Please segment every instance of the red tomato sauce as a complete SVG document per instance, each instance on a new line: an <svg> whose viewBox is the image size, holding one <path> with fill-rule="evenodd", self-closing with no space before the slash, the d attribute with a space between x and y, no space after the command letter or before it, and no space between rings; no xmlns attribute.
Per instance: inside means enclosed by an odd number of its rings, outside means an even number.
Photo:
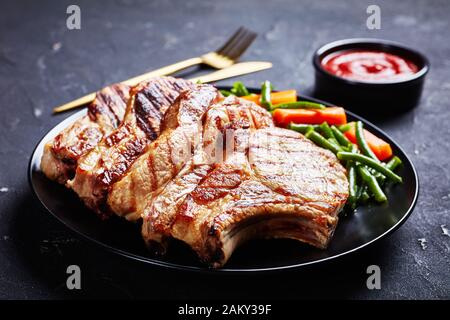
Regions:
<svg viewBox="0 0 450 320"><path fill-rule="evenodd" d="M412 75L418 71L418 67L413 63L406 59L396 55L379 51L347 50L333 53L325 57L321 62L322 66L329 72L337 76L347 79L368 82L385 82L389 81L402 80Z"/></svg>

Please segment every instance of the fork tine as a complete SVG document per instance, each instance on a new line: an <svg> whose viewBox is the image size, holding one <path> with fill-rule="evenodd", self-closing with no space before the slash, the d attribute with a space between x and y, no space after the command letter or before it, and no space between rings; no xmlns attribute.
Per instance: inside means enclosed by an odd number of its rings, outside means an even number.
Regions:
<svg viewBox="0 0 450 320"><path fill-rule="evenodd" d="M228 54L231 50L240 40L245 34L245 28L242 28L238 34L225 46L224 47L221 51L217 52L219 54L224 56L228 56Z"/></svg>
<svg viewBox="0 0 450 320"><path fill-rule="evenodd" d="M236 38L240 36L240 35L244 30L245 28L241 26L231 37L229 37L225 44L217 50L214 52L221 54Z"/></svg>
<svg viewBox="0 0 450 320"><path fill-rule="evenodd" d="M240 40L237 44L233 46L228 53L228 57L232 59L232 60L236 60L242 55L255 39L257 35L254 33L250 31L248 31Z"/></svg>
<svg viewBox="0 0 450 320"><path fill-rule="evenodd" d="M221 54L225 56L229 56L229 54L236 46L246 35L247 33L247 31L244 27L241 32L222 50L219 54Z"/></svg>

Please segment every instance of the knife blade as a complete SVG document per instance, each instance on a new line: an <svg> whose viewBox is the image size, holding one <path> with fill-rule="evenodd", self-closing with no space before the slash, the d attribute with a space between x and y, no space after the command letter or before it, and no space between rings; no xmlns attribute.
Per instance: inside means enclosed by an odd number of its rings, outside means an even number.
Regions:
<svg viewBox="0 0 450 320"><path fill-rule="evenodd" d="M194 78L188 80L195 82L208 83L230 78L251 73L260 71L268 69L272 67L272 63L263 61L251 61L249 62L243 62L235 64L227 68L223 69L201 76Z"/></svg>

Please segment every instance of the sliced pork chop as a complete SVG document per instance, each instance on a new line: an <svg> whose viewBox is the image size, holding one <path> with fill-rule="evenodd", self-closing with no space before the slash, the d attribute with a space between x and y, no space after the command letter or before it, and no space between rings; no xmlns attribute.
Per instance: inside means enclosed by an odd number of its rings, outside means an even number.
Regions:
<svg viewBox="0 0 450 320"><path fill-rule="evenodd" d="M108 197L108 204L113 212L130 220L134 221L140 218L144 206L152 197L155 192L163 186L179 172L192 157L195 149L199 142L199 125L207 109L213 104L219 101L222 97L217 89L209 85L199 85L194 89L184 92L178 101L170 107L162 124L163 132L156 141L151 144L148 149L133 165L121 180L114 184Z"/></svg>
<svg viewBox="0 0 450 320"><path fill-rule="evenodd" d="M292 131L278 128L265 128L256 130L237 130L236 136L242 141L249 141L241 144L245 148L235 149L225 162L206 168L201 167L193 168L174 179L146 210L144 218L143 235L149 246L164 251L166 239L175 238L184 241L194 249L202 260L214 267L223 266L237 246L246 240L257 237L268 238L290 238L308 243L319 248L324 248L328 245L338 221L337 215L345 203L348 196L348 183L345 170L332 153L316 146L300 134ZM166 199L173 199L166 203Z"/></svg>
<svg viewBox="0 0 450 320"><path fill-rule="evenodd" d="M123 120L127 102L129 98L129 87L122 84L114 84L103 89L97 93L95 99L88 107L88 111L87 115L79 119L66 128L53 139L46 143L41 162L41 169L47 177L60 183L64 184L74 176L78 159L91 150L100 142L103 136L107 135L117 128Z"/></svg>
<svg viewBox="0 0 450 320"><path fill-rule="evenodd" d="M332 237L338 221L338 214L343 207L348 197L348 183L345 170L334 155L329 151L318 147L298 133L278 128L259 130L252 134L250 141L249 161L239 179L239 183L232 187L229 192L210 201L204 197L204 188L200 185L192 196L192 202L201 206L194 218L195 224L190 224L188 230L183 230L193 238L198 237L194 246L201 259L215 267L219 267L226 263L235 248L244 241L255 237L266 238L289 238L298 240L322 249L326 248ZM180 212L181 216L192 214L186 211L186 213Z"/></svg>
<svg viewBox="0 0 450 320"><path fill-rule="evenodd" d="M158 191L146 208L144 213L143 232L144 238L150 245L152 250L162 253L166 250L166 239L174 234L171 228L175 220L179 217L178 213L186 203L186 200L202 181L221 164L225 158L227 163L231 163L231 159L227 159L227 153L232 153L235 160L245 161L248 148L248 132L253 131L259 128L272 127L273 123L270 115L267 111L253 103L244 101L235 97L229 97L223 103L213 106L207 113L202 124L203 129L202 136L202 148L197 149L197 154L192 158L196 161L190 161L177 176ZM232 183L234 176L230 175L216 181L218 188L212 185L207 196L213 197L217 193L227 192L221 189L221 183Z"/></svg>
<svg viewBox="0 0 450 320"><path fill-rule="evenodd" d="M236 119L235 124L240 121L244 124L243 115L247 115L250 119L246 125L251 126L256 122L257 127L272 125L272 121L269 114L263 109L251 102L241 100L233 96L229 97L217 104L213 105L220 97L218 91L210 86L202 86L199 90L191 92L182 103L176 104L169 110L163 123L164 131L159 138L150 145L148 151L137 160L129 171L121 180L114 184L108 198L108 204L112 211L118 215L134 221L141 217L144 209L168 182L179 173L187 163L203 163L214 159L207 159L203 151L210 150L208 157L217 158L214 153L216 138L217 133L227 129L223 127L215 128L215 123L220 125L221 121L207 120L212 118L229 117ZM209 124L214 124L203 127L203 121ZM204 114L208 110L206 120ZM201 134L204 127L206 132ZM201 150L196 150L201 146Z"/></svg>
<svg viewBox="0 0 450 320"><path fill-rule="evenodd" d="M181 92L195 87L196 85L190 81L168 77L151 79L136 86L131 89L125 117L119 128L107 136L88 153L79 159L78 164L74 178L68 182L68 186L74 190L89 208L95 211L102 217L108 217L111 213L106 202L107 195L112 185L124 175L133 163L146 149L149 143L156 139L160 132L161 120L167 110L177 99Z"/></svg>

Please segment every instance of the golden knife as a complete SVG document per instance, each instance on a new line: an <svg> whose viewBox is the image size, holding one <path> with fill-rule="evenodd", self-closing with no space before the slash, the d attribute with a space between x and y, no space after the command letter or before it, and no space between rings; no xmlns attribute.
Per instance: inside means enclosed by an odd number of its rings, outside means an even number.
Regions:
<svg viewBox="0 0 450 320"><path fill-rule="evenodd" d="M272 63L268 62L260 61L252 61L246 62L237 63L229 67L201 76L189 80L195 82L208 83L247 74L264 70L268 69L272 67ZM61 106L54 108L53 112L57 113L69 110L86 104L92 102L95 98L95 93L91 93ZM131 83L129 78L129 80L122 82L131 85L137 84L135 83ZM151 73L147 74L149 78L158 75L153 75ZM145 79L140 79L141 82Z"/></svg>
<svg viewBox="0 0 450 320"><path fill-rule="evenodd" d="M237 63L229 67L201 76L195 78L189 79L194 82L198 82L205 83L213 82L246 74L264 70L272 67L272 63L268 62L258 61L248 62Z"/></svg>

